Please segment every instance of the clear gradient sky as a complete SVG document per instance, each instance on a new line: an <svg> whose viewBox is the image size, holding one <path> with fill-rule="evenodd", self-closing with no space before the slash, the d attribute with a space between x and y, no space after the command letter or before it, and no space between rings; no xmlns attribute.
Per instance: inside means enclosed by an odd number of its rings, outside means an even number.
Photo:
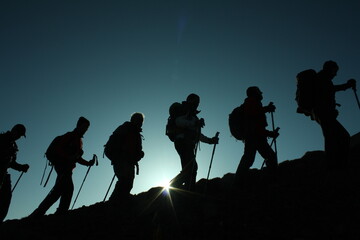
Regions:
<svg viewBox="0 0 360 240"><path fill-rule="evenodd" d="M189 93L197 93L201 98L199 116L205 118L204 134L210 137L220 131L220 142L216 149L210 178L220 177L229 172L235 172L243 152L243 144L230 136L228 125L228 113L244 101L246 88L255 84L264 92L264 105L272 101L277 107L274 117L275 125L280 127L280 135L277 142L279 162L300 158L306 151L323 150L323 138L319 125L304 116L296 113L295 91L296 87L295 77L298 72L308 68L320 70L324 62L331 59L339 63L340 69L333 83L340 84L353 77L359 81L360 71L360 1L356 0L233 0L181 0L112 0L38 0L34 1L2 0L0 4L0 56L1 106L0 131L8 131L15 123L23 123L27 128L27 139L22 138L17 142L19 147L18 162L30 164L29 172L24 174L14 193L7 219L21 218L30 214L47 195L54 183L55 173L45 189L39 184L45 165L44 152L53 138L73 129L79 116L83 116L91 120L91 125L84 137L84 159L90 159L94 153L99 156L99 166L91 169L75 207L102 202L114 172L108 159L102 158L103 146L114 129L128 119L133 112L143 112L146 118L143 127L145 156L140 163L140 175L136 176L132 193L136 194L160 185L174 177L181 169L180 160L172 144L164 134L170 103L184 100ZM359 132L360 113L352 90L337 93L337 101L341 104L339 120L348 130L351 135ZM197 179L206 178L213 145L201 144L197 156L199 167ZM85 166L78 165L74 171L75 197L87 170ZM10 169L13 185L20 173ZM263 161L258 155L253 168L259 168ZM57 207L57 202L47 213L53 213ZM271 129L271 118L268 114L269 129Z"/></svg>

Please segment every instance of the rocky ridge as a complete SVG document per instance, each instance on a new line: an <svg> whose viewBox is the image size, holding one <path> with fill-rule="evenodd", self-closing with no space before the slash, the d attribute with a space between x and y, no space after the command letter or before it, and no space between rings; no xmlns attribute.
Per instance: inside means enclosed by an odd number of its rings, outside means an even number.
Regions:
<svg viewBox="0 0 360 240"><path fill-rule="evenodd" d="M346 169L340 169L326 172L324 155L322 151L307 152L304 156L298 159L285 161L279 164L279 179L275 182L269 182L265 170L252 169L249 174L249 179L245 188L239 189L233 187L234 174L229 173L220 178L216 178L208 180L202 179L197 182L196 192L188 192L174 189L166 190L161 187L156 187L132 197L131 201L122 204L112 205L107 202L102 202L69 211L67 215L59 216L51 214L38 219L30 219L26 218L5 221L0 227L0 239L112 239L116 238L121 239L299 239L360 239L360 133L351 137L350 164Z"/></svg>

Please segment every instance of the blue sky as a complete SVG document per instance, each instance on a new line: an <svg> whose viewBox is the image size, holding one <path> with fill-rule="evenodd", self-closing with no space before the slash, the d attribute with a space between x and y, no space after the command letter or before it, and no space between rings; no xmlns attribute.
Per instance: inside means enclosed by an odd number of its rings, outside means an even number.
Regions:
<svg viewBox="0 0 360 240"><path fill-rule="evenodd" d="M307 151L323 149L323 137L319 126L302 115L297 114L295 100L296 82L295 77L298 72L308 68L320 70L324 62L331 59L339 63L340 69L333 83L340 84L351 78L359 79L360 71L359 59L360 53L360 2L355 0L337 1L333 0L273 1L260 0L236 1L225 0L213 1L156 1L144 0L122 1L28 1L0 1L0 56L1 106L0 131L8 131L15 123L24 123L27 128L27 138L19 140L18 162L30 164L29 172L24 175L14 193L7 219L22 218L31 213L50 191L55 179L54 173L46 189L39 185L45 163L44 152L53 138L73 129L79 116L84 116L92 122L84 138L84 158L90 159L94 153L99 157L100 165L91 169L74 208L102 201L114 173L108 159L102 158L103 146L114 129L128 119L133 112L142 112L146 115L143 127L145 157L140 163L140 175L136 177L132 193L136 194L160 185L174 177L181 169L179 158L172 144L164 134L170 103L184 100L189 93L197 93L201 98L199 116L205 118L204 135L211 136L220 131L220 142L216 149L210 178L220 177L229 172L235 172L243 151L243 144L231 137L227 123L229 112L244 101L246 87L257 85L264 93L264 105L273 101L277 108L274 115L275 125L280 127L280 136L277 141L279 162L299 158ZM360 113L352 90L337 93L337 101L341 104L339 120L352 135L359 132ZM201 144L197 156L199 166L198 179L206 178L213 145ZM74 171L75 197L87 170L85 166L78 165ZM20 173L9 169L14 184ZM259 168L263 161L258 155L253 168ZM57 203L47 212L52 213L57 208ZM268 121L271 130L271 119L269 114Z"/></svg>

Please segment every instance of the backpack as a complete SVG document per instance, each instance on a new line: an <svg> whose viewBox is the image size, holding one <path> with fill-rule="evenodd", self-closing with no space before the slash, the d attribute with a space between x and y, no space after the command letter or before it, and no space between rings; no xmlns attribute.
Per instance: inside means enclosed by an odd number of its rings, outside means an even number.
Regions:
<svg viewBox="0 0 360 240"><path fill-rule="evenodd" d="M63 139L64 135L60 135L60 136L55 137L50 144L47 149L45 153L46 158L47 158L51 165L52 165L56 164L58 157L57 149L60 145L61 140Z"/></svg>
<svg viewBox="0 0 360 240"><path fill-rule="evenodd" d="M10 134L10 132L2 133L4 132L0 133L0 145L2 149L0 149L1 153L0 154L5 154L11 156L12 159L16 159L17 151L18 153L18 148L16 142L15 142L9 138ZM1 183L1 178L0 180L0 185ZM0 164L4 164L2 163L0 163ZM5 148L6 145L6 150ZM0 160L2 160L1 158ZM11 142L13 143L10 143Z"/></svg>
<svg viewBox="0 0 360 240"><path fill-rule="evenodd" d="M123 146L124 134L127 129L126 125L127 127L126 121L125 123L119 126L110 136L108 140L104 146L104 153L106 157L110 160L114 160L116 155L116 152L119 151L119 148L122 144Z"/></svg>
<svg viewBox="0 0 360 240"><path fill-rule="evenodd" d="M231 135L237 139L238 140L244 140L245 138L245 132L247 124L246 123L246 119L245 117L243 104L233 109L232 111L229 115L228 122Z"/></svg>
<svg viewBox="0 0 360 240"><path fill-rule="evenodd" d="M315 70L311 69L309 69L298 73L296 77L297 81L296 97L295 98L296 101L298 106L297 109L297 113L306 115L307 116L311 115L311 112L313 108L315 99L316 92L315 90L315 86L317 78L317 74Z"/></svg>
<svg viewBox="0 0 360 240"><path fill-rule="evenodd" d="M178 102L174 102L169 108L169 115L166 126L165 135L167 135L170 140L170 141L174 142L176 134L177 135L180 131L181 133L181 129L177 127L175 122L177 117L184 115L186 112L185 108L182 104Z"/></svg>

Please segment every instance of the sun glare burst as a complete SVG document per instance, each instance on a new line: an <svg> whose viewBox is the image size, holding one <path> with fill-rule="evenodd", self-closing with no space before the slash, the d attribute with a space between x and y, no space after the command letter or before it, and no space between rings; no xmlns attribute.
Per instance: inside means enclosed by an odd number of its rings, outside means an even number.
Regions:
<svg viewBox="0 0 360 240"><path fill-rule="evenodd" d="M169 191L169 190L171 187L170 182L168 181L165 182L165 180L162 185L161 185L165 191Z"/></svg>

